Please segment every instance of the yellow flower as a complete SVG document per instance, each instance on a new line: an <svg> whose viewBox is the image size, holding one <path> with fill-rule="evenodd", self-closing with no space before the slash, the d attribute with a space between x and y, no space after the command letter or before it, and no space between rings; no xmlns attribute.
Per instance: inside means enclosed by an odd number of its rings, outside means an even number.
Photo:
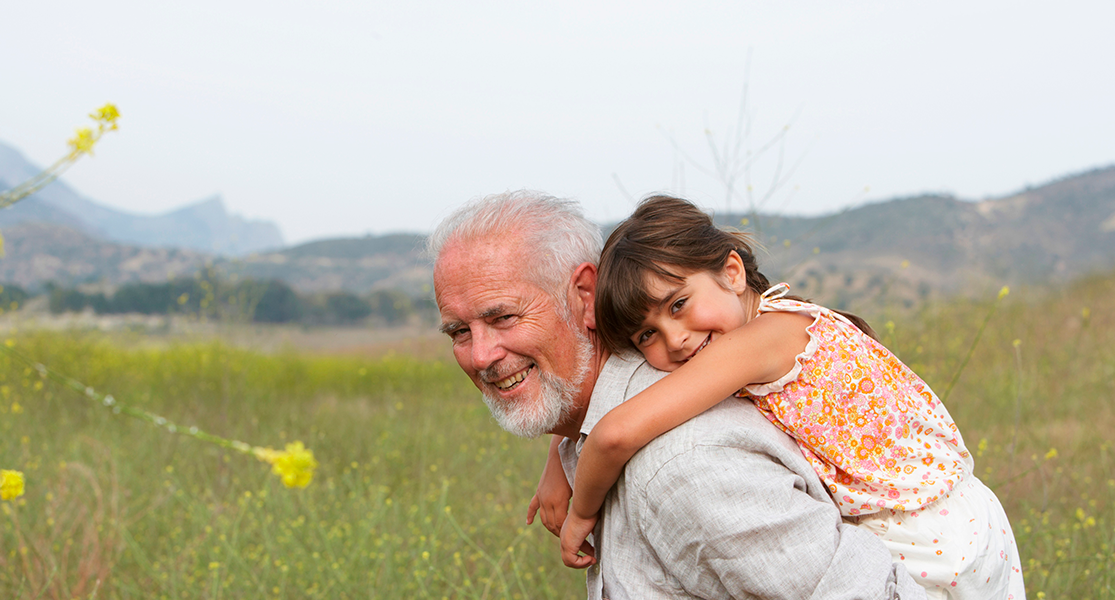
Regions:
<svg viewBox="0 0 1115 600"><path fill-rule="evenodd" d="M1003 286L1000 291L998 295L998 299L1002 300L1001 299L1006 296L1010 293L1009 286Z"/></svg>
<svg viewBox="0 0 1115 600"><path fill-rule="evenodd" d="M253 452L259 459L272 465L272 471L281 478L284 485L289 488L305 488L312 480L313 472L318 465L311 450L305 448L302 442L296 441L286 445L284 452L268 448L254 448Z"/></svg>
<svg viewBox="0 0 1115 600"><path fill-rule="evenodd" d="M108 126L108 128L113 130L117 129L116 120L120 117L117 107L111 103L107 103L89 115L93 119Z"/></svg>
<svg viewBox="0 0 1115 600"><path fill-rule="evenodd" d="M24 492L24 476L22 472L13 470L0 470L0 500L11 500L22 496Z"/></svg>
<svg viewBox="0 0 1115 600"><path fill-rule="evenodd" d="M1054 448L1050 448L1050 449L1045 455L1045 459L1048 460L1054 458L1058 456L1058 451Z"/></svg>
<svg viewBox="0 0 1115 600"><path fill-rule="evenodd" d="M90 128L80 128L76 130L76 135L67 142L74 153L79 155L85 153L92 154L92 149L96 141L93 133Z"/></svg>

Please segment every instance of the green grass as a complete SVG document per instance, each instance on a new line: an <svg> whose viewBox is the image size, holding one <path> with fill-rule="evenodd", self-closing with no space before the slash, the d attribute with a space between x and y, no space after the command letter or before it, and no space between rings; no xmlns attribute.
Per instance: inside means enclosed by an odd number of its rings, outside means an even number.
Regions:
<svg viewBox="0 0 1115 600"><path fill-rule="evenodd" d="M583 598L582 574L562 568L554 539L538 524L526 528L523 517L544 458L546 440L524 441L499 431L468 380L447 357L392 355L369 357L258 352L218 342L135 344L93 333L24 332L12 336L16 350L123 402L218 435L272 448L297 439L312 448L321 466L308 489L285 489L260 461L113 412L0 354L0 467L24 471L28 492L17 501L0 503L0 598ZM978 474L1001 497L1015 526L1031 598L1115 598L1115 467L1109 434L1115 422L1115 277L1096 277L1052 295L1042 290L1016 290L1002 301L951 393L948 405L976 459ZM993 303L979 301L931 305L912 315L871 319L888 345L940 392L952 380Z"/></svg>
<svg viewBox="0 0 1115 600"><path fill-rule="evenodd" d="M28 492L0 518L0 597L89 598L139 598L572 597L582 586L577 575L564 570L547 531L523 526L525 509L544 459L545 439L526 443L498 430L457 365L398 356L375 359L260 354L215 343L126 350L89 336L41 333L18 338L15 348L121 401L167 417L170 421L256 444L277 446L297 438L313 449L320 465L315 481L307 489L286 489L258 460L114 414L65 387L40 383L38 372L0 357L0 454L6 467L25 471Z"/></svg>

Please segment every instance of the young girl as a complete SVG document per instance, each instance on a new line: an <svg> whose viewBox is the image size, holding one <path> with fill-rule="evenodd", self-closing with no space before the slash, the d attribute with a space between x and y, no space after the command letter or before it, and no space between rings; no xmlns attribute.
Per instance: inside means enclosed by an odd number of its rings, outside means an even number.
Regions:
<svg viewBox="0 0 1115 600"><path fill-rule="evenodd" d="M827 487L845 519L877 534L932 598L1024 598L1019 556L1008 521L995 495L974 476L972 459L951 416L927 385L879 343L862 320L789 296L787 284L770 285L759 271L745 236L718 230L708 216L685 200L660 196L647 199L609 236L600 261L596 306L599 339L610 352L639 351L653 367L673 373L608 413L589 434L579 459L571 510L561 530L563 560L570 566L587 567L595 559L577 554L594 525L605 496L632 455L657 436L694 417L733 394L752 400L769 420L794 438ZM545 474L533 504L563 505L569 486ZM546 470L561 472L551 461Z"/></svg>

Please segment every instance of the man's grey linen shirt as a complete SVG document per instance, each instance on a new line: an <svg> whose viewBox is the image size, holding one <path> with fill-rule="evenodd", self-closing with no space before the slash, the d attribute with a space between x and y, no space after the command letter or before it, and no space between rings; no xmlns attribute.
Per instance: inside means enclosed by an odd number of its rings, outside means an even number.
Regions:
<svg viewBox="0 0 1115 600"><path fill-rule="evenodd" d="M893 559L880 540L869 532L844 523L822 484L793 441L773 425L748 400L730 399L654 440L634 456L607 497L595 534L598 564L588 570L588 599L639 600L658 598L700 598L925 599L925 593ZM608 411L664 376L639 357L611 356L599 374L577 444L564 440L561 447L562 464L571 483L585 437Z"/></svg>

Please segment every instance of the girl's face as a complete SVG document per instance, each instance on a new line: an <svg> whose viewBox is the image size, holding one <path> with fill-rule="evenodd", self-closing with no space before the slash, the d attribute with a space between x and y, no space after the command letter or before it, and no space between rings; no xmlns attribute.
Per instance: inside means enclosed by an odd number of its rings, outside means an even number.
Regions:
<svg viewBox="0 0 1115 600"><path fill-rule="evenodd" d="M664 280L654 275L648 275L647 290L653 300L641 326L629 339L653 367L664 371L673 371L686 362L716 338L741 326L751 319L742 302L747 289L742 266L734 252L722 273L716 274L705 271L691 273L680 284Z"/></svg>

